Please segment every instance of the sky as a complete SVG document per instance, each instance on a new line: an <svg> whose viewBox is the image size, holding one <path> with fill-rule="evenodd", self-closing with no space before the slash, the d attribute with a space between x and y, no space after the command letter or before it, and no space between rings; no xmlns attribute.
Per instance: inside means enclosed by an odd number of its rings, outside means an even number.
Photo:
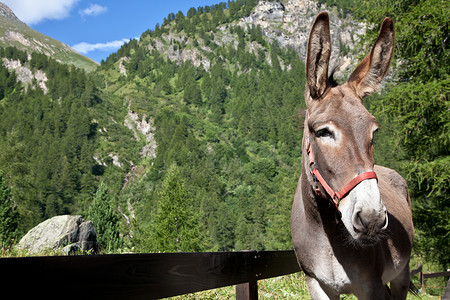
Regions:
<svg viewBox="0 0 450 300"><path fill-rule="evenodd" d="M70 46L80 53L98 62L106 58L112 53L117 51L122 44L133 38L137 39L148 29L154 29L157 23L162 24L169 13L181 11L186 15L189 8L217 4L226 0L165 0L161 1L153 0L55 0L0 0L10 8L18 18L32 28L52 38L60 41Z"/></svg>

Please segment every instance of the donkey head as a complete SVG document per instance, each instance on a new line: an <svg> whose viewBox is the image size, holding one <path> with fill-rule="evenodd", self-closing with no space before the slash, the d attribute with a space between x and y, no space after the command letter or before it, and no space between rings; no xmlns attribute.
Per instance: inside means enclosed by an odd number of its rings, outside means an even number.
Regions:
<svg viewBox="0 0 450 300"><path fill-rule="evenodd" d="M331 51L331 46L328 13L322 12L317 16L310 34L306 64L306 82L305 98L308 114L305 126L304 136L308 141L309 149L314 155L314 166L332 190L337 191L346 185L361 174L368 173L374 174L373 136L378 127L376 120L366 109L363 104L362 99L376 90L387 72L393 55L394 43L394 28L393 21L387 17L383 22L380 33L371 51L356 68L346 83L342 85L334 84L328 77L328 67ZM341 215L342 222L355 241L363 243L371 243L377 240L379 235L387 226L388 220L385 205L382 203L376 177L361 181L351 188L342 198L337 201ZM310 171L307 175L311 183L315 180L313 175ZM307 166L305 170L309 170L311 166ZM319 189L325 189L322 184Z"/></svg>

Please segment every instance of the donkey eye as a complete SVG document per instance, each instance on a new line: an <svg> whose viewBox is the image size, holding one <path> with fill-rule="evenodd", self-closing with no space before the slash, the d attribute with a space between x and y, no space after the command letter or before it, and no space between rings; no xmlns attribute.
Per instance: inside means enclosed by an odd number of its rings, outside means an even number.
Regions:
<svg viewBox="0 0 450 300"><path fill-rule="evenodd" d="M330 131L327 127L319 129L315 133L316 137L323 138L330 138L334 139L334 135L332 131Z"/></svg>

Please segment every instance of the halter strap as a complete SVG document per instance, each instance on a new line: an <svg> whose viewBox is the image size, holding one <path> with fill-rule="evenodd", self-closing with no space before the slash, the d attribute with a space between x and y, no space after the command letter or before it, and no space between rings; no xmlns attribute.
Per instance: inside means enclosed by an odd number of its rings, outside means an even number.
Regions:
<svg viewBox="0 0 450 300"><path fill-rule="evenodd" d="M370 179L377 179L377 176L375 172L371 171L360 174L355 177L348 183L338 191L334 191L326 181L320 173L318 169L315 165L314 154L313 156L311 145L308 136L307 139L307 152L309 156L309 164L312 173L315 179L318 180L336 207L339 212L339 202L354 188L360 183L365 180ZM317 194L322 197L325 198L320 191L318 187L315 188Z"/></svg>

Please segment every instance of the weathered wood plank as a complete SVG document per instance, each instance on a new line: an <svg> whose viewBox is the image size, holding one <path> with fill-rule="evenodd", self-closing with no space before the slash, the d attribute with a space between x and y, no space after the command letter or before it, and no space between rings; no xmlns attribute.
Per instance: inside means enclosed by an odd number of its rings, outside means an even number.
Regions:
<svg viewBox="0 0 450 300"><path fill-rule="evenodd" d="M445 271L445 272L429 273L424 273L423 276L425 279L429 278L433 278L445 276L450 276L450 271Z"/></svg>
<svg viewBox="0 0 450 300"><path fill-rule="evenodd" d="M257 300L258 298L258 287L257 282L247 282L249 283L244 283L236 285L236 300Z"/></svg>
<svg viewBox="0 0 450 300"><path fill-rule="evenodd" d="M251 251L248 252L171 253L80 256L5 258L0 259L0 270L3 275L2 286L7 287L17 292L16 296L42 296L46 298L71 297L73 291L73 298L79 297L80 290L91 298L126 299L156 299L249 282L254 282L258 280L298 272L299 268L293 251L271 251L263 252Z"/></svg>

